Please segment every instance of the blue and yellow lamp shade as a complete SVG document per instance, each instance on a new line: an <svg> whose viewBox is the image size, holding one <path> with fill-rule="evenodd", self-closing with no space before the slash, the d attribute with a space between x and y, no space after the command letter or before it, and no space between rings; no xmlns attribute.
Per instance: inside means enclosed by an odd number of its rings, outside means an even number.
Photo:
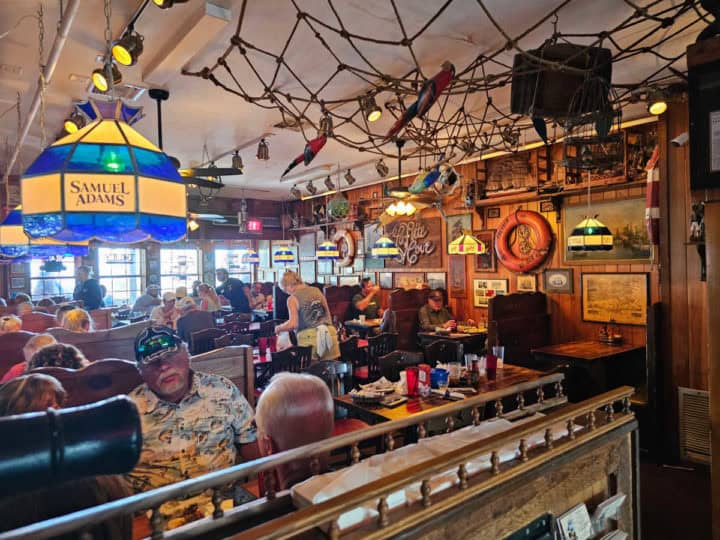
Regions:
<svg viewBox="0 0 720 540"><path fill-rule="evenodd" d="M374 244L371 250L371 253L374 258L384 259L397 257L400 253L399 249L393 240L386 236L381 236Z"/></svg>
<svg viewBox="0 0 720 540"><path fill-rule="evenodd" d="M568 251L608 251L613 249L613 237L611 232L608 227L594 217L590 218L585 217L573 230L567 241L567 247Z"/></svg>
<svg viewBox="0 0 720 540"><path fill-rule="evenodd" d="M0 259L27 260L34 258L46 259L51 257L68 255L77 256L84 256L88 254L88 242L66 243L46 238L30 239L23 229L23 218L21 208L20 205L10 212L0 224Z"/></svg>
<svg viewBox="0 0 720 540"><path fill-rule="evenodd" d="M317 260L326 261L331 261L338 260L340 256L337 244L329 240L326 240L319 245L316 251L316 256Z"/></svg>
<svg viewBox="0 0 720 540"><path fill-rule="evenodd" d="M454 240L449 243L448 248L448 253L451 255L473 255L486 253L487 249L486 245L481 241L473 236L470 232L466 231L464 233Z"/></svg>
<svg viewBox="0 0 720 540"><path fill-rule="evenodd" d="M24 231L32 238L50 237L65 242L74 242L92 239L129 243L147 240L170 242L182 239L186 233L186 190L184 181L166 155L124 121L100 117L86 127L59 140L45 150L27 170L21 180Z"/></svg>
<svg viewBox="0 0 720 540"><path fill-rule="evenodd" d="M258 253L252 248L246 251L243 255L241 259L242 263L246 264L255 265L259 265L260 261Z"/></svg>
<svg viewBox="0 0 720 540"><path fill-rule="evenodd" d="M295 257L293 252L288 246L280 245L273 254L273 263L280 264L295 264Z"/></svg>

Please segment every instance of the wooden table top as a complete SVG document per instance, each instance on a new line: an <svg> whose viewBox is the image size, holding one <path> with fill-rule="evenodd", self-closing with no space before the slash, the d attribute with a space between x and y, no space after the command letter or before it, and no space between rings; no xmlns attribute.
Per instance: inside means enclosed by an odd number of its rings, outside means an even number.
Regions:
<svg viewBox="0 0 720 540"><path fill-rule="evenodd" d="M446 334L434 332L418 332L418 336L424 337L428 337L440 339L463 340L470 339L476 337L486 337L487 329L483 328L482 327L481 331L472 333L454 332L449 333L451 334Z"/></svg>
<svg viewBox="0 0 720 540"><path fill-rule="evenodd" d="M590 361L603 359L621 354L627 352L643 349L644 345L623 344L613 345L591 340L584 340L558 344L532 349L531 352L584 360Z"/></svg>
<svg viewBox="0 0 720 540"><path fill-rule="evenodd" d="M504 368L497 370L496 376L493 380L483 379L476 387L478 394L470 395L465 400L474 399L480 403L496 399L498 395L489 395L496 392L500 392L504 395L511 395L519 391L517 387L523 383L533 383L537 386L550 383L563 378L561 374L555 373L548 375L543 372L527 368L505 364ZM406 403L393 408L389 408L378 406L367 406L353 403L352 399L348 394L334 398L335 401L344 406L359 409L388 420L396 420L406 418L428 410L444 406L453 403L453 401L444 399L434 394L427 397L410 397Z"/></svg>
<svg viewBox="0 0 720 540"><path fill-rule="evenodd" d="M352 327L368 329L375 328L380 326L382 319L378 318L376 319L368 319L364 322L362 322L357 319L349 320L344 322L344 325L348 327Z"/></svg>

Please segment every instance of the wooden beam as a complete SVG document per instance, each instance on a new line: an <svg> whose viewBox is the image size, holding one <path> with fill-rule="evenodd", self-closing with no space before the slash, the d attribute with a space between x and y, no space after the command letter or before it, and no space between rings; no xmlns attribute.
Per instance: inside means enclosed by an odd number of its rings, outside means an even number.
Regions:
<svg viewBox="0 0 720 540"><path fill-rule="evenodd" d="M720 332L710 331L708 335L708 357L710 361L709 390L710 427L711 435L711 481L712 497L711 508L713 540L720 540ZM717 330L720 326L720 255L720 201L705 203L705 224L707 263L708 323L708 329Z"/></svg>

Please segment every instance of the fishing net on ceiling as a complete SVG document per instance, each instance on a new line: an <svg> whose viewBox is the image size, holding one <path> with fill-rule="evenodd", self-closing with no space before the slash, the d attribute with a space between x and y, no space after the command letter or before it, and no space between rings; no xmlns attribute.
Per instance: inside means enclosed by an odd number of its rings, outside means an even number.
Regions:
<svg viewBox="0 0 720 540"><path fill-rule="evenodd" d="M389 127L411 109L426 82L439 73L444 62L451 61L455 74L427 110L411 119L397 134L408 141L402 156L430 161L452 153L456 162L476 152L516 149L524 140L537 140L538 119L530 120L535 111L548 120L548 142L563 136L567 119L539 110L532 86L524 114L511 112L508 96L512 78L547 71L593 74L586 66L577 67L577 56L602 46L610 51L614 85L608 95L617 110L637 99L637 88L662 85L683 77L685 47L710 21L697 0L682 2L617 0L618 9L609 16L607 3L590 0L561 0L550 10L539 3L522 3L522 18L515 3L483 0L447 0L442 3L399 0L305 2L297 0L281 4L243 1L234 36L214 64L183 74L201 78L251 104L278 112L275 127L300 131L307 142L323 131L340 144L371 154L397 158L397 148L387 136ZM565 59L547 58L539 51L570 44L578 50ZM382 121L368 122L367 110L375 102L383 112ZM640 58L650 59L643 71L622 69ZM599 16L616 20L600 29L592 27Z"/></svg>

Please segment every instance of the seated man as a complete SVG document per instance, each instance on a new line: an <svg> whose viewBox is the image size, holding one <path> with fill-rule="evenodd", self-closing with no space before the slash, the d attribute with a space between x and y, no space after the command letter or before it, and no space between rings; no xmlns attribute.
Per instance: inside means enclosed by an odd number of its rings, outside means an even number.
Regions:
<svg viewBox="0 0 720 540"><path fill-rule="evenodd" d="M418 313L420 330L426 332L433 332L438 327L454 330L456 327L456 322L450 312L444 304L444 298L441 290L434 288L431 292L425 305L421 307Z"/></svg>
<svg viewBox="0 0 720 540"><path fill-rule="evenodd" d="M189 297L185 297L178 302L178 310L179 316L176 322L177 333L181 339L187 343L190 343L191 334L197 331L215 327L215 319L212 312L199 310L193 299Z"/></svg>
<svg viewBox="0 0 720 540"><path fill-rule="evenodd" d="M263 284L260 282L255 282L252 287L251 294L251 309L265 309L266 304L266 300L265 296L262 292Z"/></svg>
<svg viewBox="0 0 720 540"><path fill-rule="evenodd" d="M176 322L180 315L180 313L176 305L175 293L167 291L163 295L162 304L152 309L150 317L154 324L175 328Z"/></svg>
<svg viewBox="0 0 720 540"><path fill-rule="evenodd" d="M380 290L379 286L373 284L371 278L366 277L361 280L361 291L353 296L352 300L352 304L358 315L364 315L368 319L376 319L382 316L383 310L379 306L375 297Z"/></svg>
<svg viewBox="0 0 720 540"><path fill-rule="evenodd" d="M132 311L139 312L143 312L149 315L153 308L161 305L162 301L159 297L160 290L160 286L156 284L151 284L147 286L145 294L139 296L132 307Z"/></svg>
<svg viewBox="0 0 720 540"><path fill-rule="evenodd" d="M238 446L243 459L257 458L254 429L252 425L253 411L245 398L233 383L221 376L194 372L190 369L190 358L186 344L168 327L155 326L143 330L135 340L136 361L144 383L133 390L129 395L136 405L141 419L143 438L143 446L139 462L127 476L131 486L137 492L148 490L232 466L238 461Z"/></svg>
<svg viewBox="0 0 720 540"><path fill-rule="evenodd" d="M266 456L322 440L332 436L334 425L334 403L328 388L322 379L313 375L284 372L274 376L263 392L257 405L256 421L258 429L258 445L261 455ZM274 469L275 479L274 486L276 490L286 489L312 475L309 460L299 460ZM319 467L321 471L327 467L322 461ZM264 479L265 488L269 487ZM263 478L267 478L268 470Z"/></svg>

